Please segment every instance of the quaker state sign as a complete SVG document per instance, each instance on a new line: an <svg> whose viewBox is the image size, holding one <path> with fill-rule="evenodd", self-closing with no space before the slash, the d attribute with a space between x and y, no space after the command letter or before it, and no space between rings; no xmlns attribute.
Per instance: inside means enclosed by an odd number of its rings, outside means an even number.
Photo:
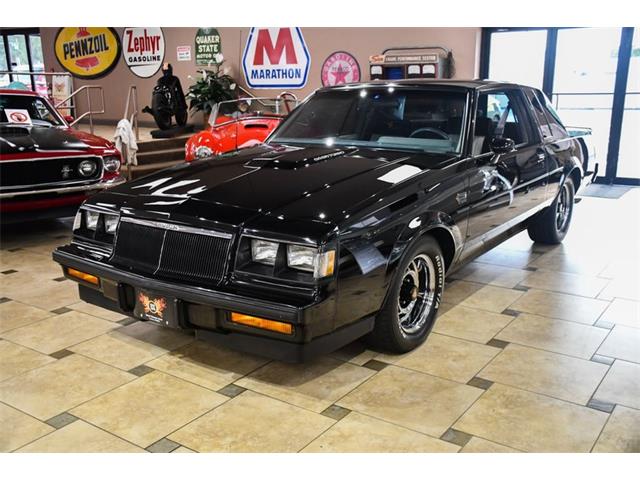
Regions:
<svg viewBox="0 0 640 480"><path fill-rule="evenodd" d="M204 66L217 63L218 55L222 53L221 44L221 37L216 28L199 28L196 34L195 41L195 55L196 65Z"/></svg>
<svg viewBox="0 0 640 480"><path fill-rule="evenodd" d="M113 69L119 60L121 49L120 40L117 33L113 28L105 27L63 27L57 33L54 44L56 58L63 68L74 76L80 78L89 79L98 78L107 74Z"/></svg>

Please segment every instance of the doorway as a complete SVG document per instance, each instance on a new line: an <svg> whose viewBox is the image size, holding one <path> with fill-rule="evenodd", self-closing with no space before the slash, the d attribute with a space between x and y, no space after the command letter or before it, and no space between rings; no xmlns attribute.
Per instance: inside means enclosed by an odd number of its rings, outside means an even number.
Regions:
<svg viewBox="0 0 640 480"><path fill-rule="evenodd" d="M19 72L45 72L42 44L39 29L0 29L0 71L11 73L0 74L0 88L5 88L11 85L23 84L27 88L43 95L47 95L47 84L45 76L20 75Z"/></svg>

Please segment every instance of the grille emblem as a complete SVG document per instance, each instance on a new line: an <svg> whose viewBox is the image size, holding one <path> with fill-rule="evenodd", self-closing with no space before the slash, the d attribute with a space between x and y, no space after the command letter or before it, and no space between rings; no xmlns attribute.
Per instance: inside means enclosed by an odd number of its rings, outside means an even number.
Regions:
<svg viewBox="0 0 640 480"><path fill-rule="evenodd" d="M70 175L72 171L71 167L68 165L64 165L61 170L62 178L65 179L69 178Z"/></svg>

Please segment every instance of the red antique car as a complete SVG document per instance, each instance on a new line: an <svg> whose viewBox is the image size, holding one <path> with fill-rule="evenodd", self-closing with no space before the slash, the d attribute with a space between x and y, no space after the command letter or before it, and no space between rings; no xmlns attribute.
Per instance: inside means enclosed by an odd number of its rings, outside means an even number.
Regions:
<svg viewBox="0 0 640 480"><path fill-rule="evenodd" d="M71 128L65 119L45 97L31 91L0 89L0 218L3 223L26 219L51 218L74 215L78 207L91 193L123 183L125 179L120 176L121 156L113 143L103 138Z"/></svg>
<svg viewBox="0 0 640 480"><path fill-rule="evenodd" d="M285 92L274 98L267 98L247 97L221 102L215 105L210 116L209 128L193 135L187 142L185 146L185 157L188 162L243 148L251 147L264 141L298 103L297 98L289 92Z"/></svg>

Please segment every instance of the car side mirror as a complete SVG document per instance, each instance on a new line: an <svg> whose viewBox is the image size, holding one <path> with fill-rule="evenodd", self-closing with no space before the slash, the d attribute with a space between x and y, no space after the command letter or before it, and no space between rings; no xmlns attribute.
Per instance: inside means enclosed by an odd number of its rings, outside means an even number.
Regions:
<svg viewBox="0 0 640 480"><path fill-rule="evenodd" d="M66 122L70 124L74 122L75 118L73 116L69 115L64 115L63 117Z"/></svg>
<svg viewBox="0 0 640 480"><path fill-rule="evenodd" d="M509 138L499 137L493 137L490 141L490 149L494 154L499 155L509 153L515 150L515 141Z"/></svg>

